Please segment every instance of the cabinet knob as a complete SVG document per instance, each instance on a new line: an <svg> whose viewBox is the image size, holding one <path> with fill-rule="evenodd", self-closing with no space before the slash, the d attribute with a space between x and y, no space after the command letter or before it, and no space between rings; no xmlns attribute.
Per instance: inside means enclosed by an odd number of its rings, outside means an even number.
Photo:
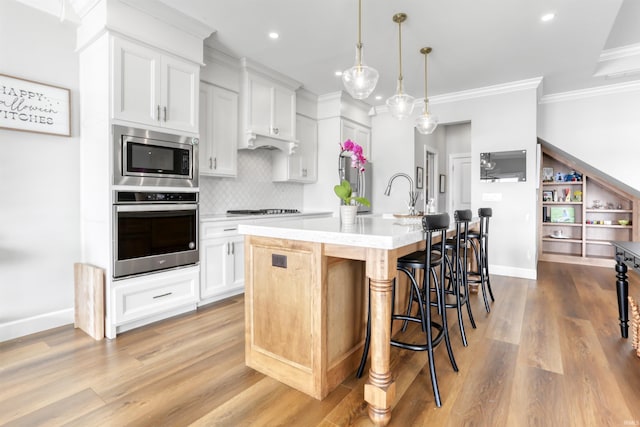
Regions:
<svg viewBox="0 0 640 427"><path fill-rule="evenodd" d="M217 158L218 157L214 158L214 169L217 169Z"/></svg>
<svg viewBox="0 0 640 427"><path fill-rule="evenodd" d="M212 169L213 169L213 160L211 156L209 159L209 168Z"/></svg>
<svg viewBox="0 0 640 427"><path fill-rule="evenodd" d="M165 105L163 108L164 122L168 121L167 120L167 108Z"/></svg>
<svg viewBox="0 0 640 427"><path fill-rule="evenodd" d="M276 135L280 134L279 133L279 128L272 128L272 132Z"/></svg>
<svg viewBox="0 0 640 427"><path fill-rule="evenodd" d="M160 121L160 107L161 109L160 105L157 105L157 120Z"/></svg>

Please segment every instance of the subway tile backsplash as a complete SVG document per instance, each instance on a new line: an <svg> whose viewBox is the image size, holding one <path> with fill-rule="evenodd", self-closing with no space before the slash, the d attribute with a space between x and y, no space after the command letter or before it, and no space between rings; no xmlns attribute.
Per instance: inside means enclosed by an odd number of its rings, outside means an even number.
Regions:
<svg viewBox="0 0 640 427"><path fill-rule="evenodd" d="M238 173L236 178L221 178L200 176L200 215L223 213L230 209L290 208L302 210L303 200L303 184L291 183L275 183L271 181L272 177L271 151L264 149L238 150Z"/></svg>

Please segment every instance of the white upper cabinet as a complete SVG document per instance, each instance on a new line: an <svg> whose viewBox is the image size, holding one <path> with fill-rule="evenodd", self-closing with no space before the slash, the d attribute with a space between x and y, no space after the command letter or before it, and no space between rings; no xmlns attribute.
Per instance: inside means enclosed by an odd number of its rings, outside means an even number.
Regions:
<svg viewBox="0 0 640 427"><path fill-rule="evenodd" d="M280 86L274 85L272 88L271 129L272 136L276 136L286 140L295 140L297 135L296 132L296 98L295 91Z"/></svg>
<svg viewBox="0 0 640 427"><path fill-rule="evenodd" d="M194 133L198 133L198 119L197 115L199 71L198 65L122 39L114 38L114 56L113 118L118 120Z"/></svg>
<svg viewBox="0 0 640 427"><path fill-rule="evenodd" d="M306 183L317 182L317 160L318 130L317 121L302 115L297 115L296 122L296 129L299 140L298 146L296 150L293 154L289 155L280 151L273 151L272 158L273 181L288 181Z"/></svg>
<svg viewBox="0 0 640 427"><path fill-rule="evenodd" d="M200 175L233 177L237 175L238 115L238 95L234 92L201 81L200 88Z"/></svg>
<svg viewBox="0 0 640 427"><path fill-rule="evenodd" d="M296 100L295 91L279 86L275 82L250 73L247 77L247 113L245 125L245 131L260 135L289 141L295 139L295 110Z"/></svg>
<svg viewBox="0 0 640 427"><path fill-rule="evenodd" d="M273 142L270 144L262 143L262 145L272 145L290 152L294 151L296 140L296 90L301 84L270 70L262 68L243 58L241 100L241 135L239 148L254 148L260 144L255 141L261 138L268 138Z"/></svg>
<svg viewBox="0 0 640 427"><path fill-rule="evenodd" d="M370 142L371 136L371 129L358 123L345 119L341 119L341 143L349 139L361 146L362 146L365 157L370 158L371 156L371 146Z"/></svg>

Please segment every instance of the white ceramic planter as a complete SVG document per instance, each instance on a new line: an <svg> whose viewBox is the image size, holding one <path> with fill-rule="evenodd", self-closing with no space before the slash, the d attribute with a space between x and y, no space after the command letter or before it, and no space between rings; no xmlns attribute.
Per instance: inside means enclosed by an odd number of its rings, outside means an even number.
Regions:
<svg viewBox="0 0 640 427"><path fill-rule="evenodd" d="M357 212L357 205L340 205L340 215L341 223L346 225L350 225L354 224Z"/></svg>

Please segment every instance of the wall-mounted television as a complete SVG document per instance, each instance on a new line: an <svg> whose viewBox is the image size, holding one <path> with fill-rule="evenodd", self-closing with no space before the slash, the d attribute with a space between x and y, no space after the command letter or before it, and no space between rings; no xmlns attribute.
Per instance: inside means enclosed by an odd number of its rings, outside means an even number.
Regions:
<svg viewBox="0 0 640 427"><path fill-rule="evenodd" d="M515 150L511 151L480 153L480 179L484 182L521 182L526 181L526 150Z"/></svg>

